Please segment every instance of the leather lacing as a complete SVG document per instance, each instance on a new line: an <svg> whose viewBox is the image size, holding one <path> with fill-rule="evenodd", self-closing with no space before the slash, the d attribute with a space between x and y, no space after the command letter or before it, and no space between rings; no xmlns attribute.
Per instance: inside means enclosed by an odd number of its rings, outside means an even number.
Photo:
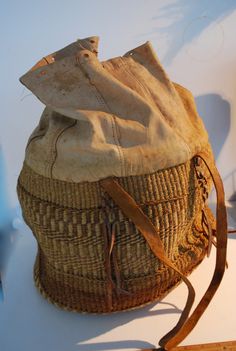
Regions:
<svg viewBox="0 0 236 351"><path fill-rule="evenodd" d="M207 257L209 257L211 252L212 246L212 245L216 247L217 247L216 234L216 221L209 208L205 206L202 210L202 219L201 224L204 232L208 239ZM202 197L205 202L208 198L209 194L208 187L208 182L207 178L204 174L204 172L200 166L199 162L199 158L195 158L195 171L200 187L202 190ZM232 230L227 230L228 235L229 234L236 233L236 229ZM228 268L228 264L226 261L226 268Z"/></svg>
<svg viewBox="0 0 236 351"><path fill-rule="evenodd" d="M123 294L128 295L132 294L130 292L122 288L121 283L121 278L119 266L117 260L117 256L115 243L116 239L116 232L118 224L118 220L110 221L109 218L109 213L113 206L112 202L107 198L106 194L102 194L102 203L104 207L104 211L103 213L105 229L104 231L105 247L105 266L107 275L108 283L107 287L108 289L108 304L110 312L113 308L112 299L112 295L113 291L118 295ZM112 270L114 273L114 279L112 274Z"/></svg>

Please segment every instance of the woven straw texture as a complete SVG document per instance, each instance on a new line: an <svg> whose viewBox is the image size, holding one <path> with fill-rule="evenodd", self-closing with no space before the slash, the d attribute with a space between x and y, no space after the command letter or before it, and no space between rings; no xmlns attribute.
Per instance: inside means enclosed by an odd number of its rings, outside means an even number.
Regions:
<svg viewBox="0 0 236 351"><path fill-rule="evenodd" d="M38 252L34 268L34 278L39 291L53 303L65 309L82 312L105 313L131 309L160 299L180 281L178 274L161 263L154 255L143 237L133 224L112 201L100 185L99 181L75 183L47 178L36 173L25 162L18 179L17 192L22 207L24 219L32 230L38 243ZM208 242L208 237L202 227L202 213L210 185L207 173L203 166L201 173L201 181L197 180L193 159L186 163L150 174L124 177L117 177L116 181L132 196L157 229L163 242L167 255L186 276L201 262L205 255ZM115 230L115 241L110 255L111 242L110 229L112 225Z"/></svg>

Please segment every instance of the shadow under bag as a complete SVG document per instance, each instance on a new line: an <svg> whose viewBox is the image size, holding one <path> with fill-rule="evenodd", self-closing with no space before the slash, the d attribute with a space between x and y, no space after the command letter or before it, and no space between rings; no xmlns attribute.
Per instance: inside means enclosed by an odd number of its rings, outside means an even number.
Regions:
<svg viewBox="0 0 236 351"><path fill-rule="evenodd" d="M25 152L25 159L18 179L17 192L25 221L31 229L38 243L38 251L34 267L34 278L37 287L45 298L64 309L81 312L106 313L133 309L163 298L173 288L183 280L188 290L187 301L177 325L159 341L160 346L167 350L181 342L194 327L210 302L222 279L226 262L227 225L223 185L215 165L212 151L204 125L197 113L192 93L178 84L171 82L161 65L149 41L120 56L102 62L97 59L98 36L78 40L61 50L45 57L19 80L46 105L38 125L29 138ZM203 259L215 241L217 250L215 271L209 287L194 311L190 314L196 293L187 276ZM205 201L214 183L217 195L216 221Z"/></svg>

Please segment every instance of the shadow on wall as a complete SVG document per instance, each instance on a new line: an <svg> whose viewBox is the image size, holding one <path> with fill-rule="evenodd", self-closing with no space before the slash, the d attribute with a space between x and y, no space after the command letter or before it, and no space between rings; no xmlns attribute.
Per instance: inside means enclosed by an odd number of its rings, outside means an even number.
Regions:
<svg viewBox="0 0 236 351"><path fill-rule="evenodd" d="M231 183L231 187L232 185L233 192L229 199L229 201L234 202L235 202L236 205L236 170L235 168L232 172L227 175L224 179L224 181L230 181ZM236 210L235 212L235 222L236 220Z"/></svg>
<svg viewBox="0 0 236 351"><path fill-rule="evenodd" d="M14 246L17 234L13 225L15 221L17 225L20 220L21 219L15 218L17 214L18 218L20 216L16 211L16 210L10 207L8 198L7 194L6 173L6 168L3 153L0 145L0 275L4 272L9 258ZM0 285L0 301L3 300L3 293Z"/></svg>
<svg viewBox="0 0 236 351"><path fill-rule="evenodd" d="M151 18L154 27L152 31L138 36L149 36L153 35L153 39L155 39L155 33L166 39L168 46L168 48L162 61L164 65L169 65L173 59L182 48L185 45L190 43L202 33L211 23L221 20L232 12L236 7L236 0L226 0L228 1L217 0L213 2L206 0L199 1L181 0L176 0L163 6L157 15ZM195 20L199 20L193 26L189 27Z"/></svg>
<svg viewBox="0 0 236 351"><path fill-rule="evenodd" d="M2 231L5 226L8 219L8 203L6 185L5 163L4 161L3 152L1 146L0 147L0 231Z"/></svg>
<svg viewBox="0 0 236 351"><path fill-rule="evenodd" d="M196 103L198 112L204 123L209 135L210 142L212 146L216 161L225 142L230 129L231 121L231 109L230 105L228 101L223 99L220 95L216 94L207 94L205 95L201 95L195 98Z"/></svg>
<svg viewBox="0 0 236 351"><path fill-rule="evenodd" d="M230 199L227 206L228 220L228 224L230 229L236 230L236 200L235 202L236 196L236 190ZM236 239L236 234L232 235L233 238Z"/></svg>
<svg viewBox="0 0 236 351"><path fill-rule="evenodd" d="M235 169L227 175L224 179L224 183L228 182L229 183L230 183L232 190L232 195L229 197L227 206L228 218L228 222L229 226L233 228L235 231L236 227L236 169ZM236 234L232 235L233 238L236 239Z"/></svg>

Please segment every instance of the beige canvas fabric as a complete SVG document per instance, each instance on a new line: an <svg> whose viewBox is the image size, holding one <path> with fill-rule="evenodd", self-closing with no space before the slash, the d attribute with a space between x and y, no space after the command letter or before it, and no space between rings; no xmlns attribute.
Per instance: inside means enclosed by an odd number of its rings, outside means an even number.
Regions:
<svg viewBox="0 0 236 351"><path fill-rule="evenodd" d="M207 133L197 112L192 94L186 89L170 80L161 65L149 41L129 51L122 56L115 57L105 61L99 61L97 54L99 38L95 36L77 41L59 51L45 57L34 66L31 70L21 77L20 81L38 97L46 106L38 125L30 137L26 148L25 161L35 172L47 177L73 182L94 181L111 176L119 177L145 174L186 162L198 152L209 146Z"/></svg>

